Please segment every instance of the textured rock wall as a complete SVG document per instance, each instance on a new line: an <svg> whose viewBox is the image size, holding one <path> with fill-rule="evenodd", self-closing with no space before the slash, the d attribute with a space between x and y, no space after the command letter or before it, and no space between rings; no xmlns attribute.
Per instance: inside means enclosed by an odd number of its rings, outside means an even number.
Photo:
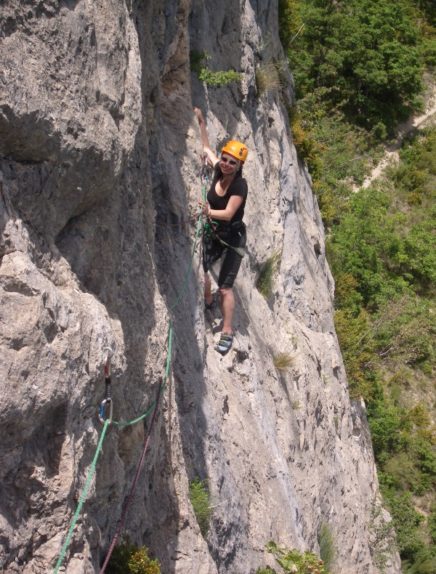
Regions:
<svg viewBox="0 0 436 574"><path fill-rule="evenodd" d="M175 338L171 377L126 525L132 541L147 545L161 561L163 573L246 574L271 561L263 549L270 538L289 546L318 551L321 525L328 525L336 547L335 574L375 574L385 546L379 535L385 518L380 505L372 451L362 406L351 404L332 320L332 280L325 259L322 224L309 182L290 142L284 103L292 101L290 78L280 93L258 94L255 79L255 67L283 57L277 36L277 1L121 0L5 0L1 6L2 68L0 127L1 183L0 210L0 358L0 566L5 572L46 573L56 560L93 457L100 429L95 412L104 393L103 366L111 348L114 407L117 420L130 419L149 408L164 372L168 318L173 319ZM192 105L204 108L213 145L230 136L246 140L251 153L244 171L250 187L247 215L249 250L236 285L237 304L235 349L224 358L214 353L212 325L203 317L198 252L189 268L194 231L187 215L200 197L198 132L192 117ZM149 420L124 429L110 427L88 499L66 556L66 573L95 573L107 550L131 482ZM206 51L211 70L236 68L244 74L241 84L211 89L201 84L189 68L189 50ZM188 498L189 481L196 477L208 479L214 508L207 541L202 537ZM262 264L276 252L280 256L271 296L267 302L254 287ZM293 358L287 372L274 368L274 357L281 352ZM399 572L398 557L394 554L385 572Z"/></svg>

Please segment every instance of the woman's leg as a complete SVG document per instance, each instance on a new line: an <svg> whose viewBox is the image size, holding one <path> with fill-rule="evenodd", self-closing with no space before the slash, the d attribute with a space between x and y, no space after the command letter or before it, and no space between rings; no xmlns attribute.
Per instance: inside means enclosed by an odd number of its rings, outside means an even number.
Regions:
<svg viewBox="0 0 436 574"><path fill-rule="evenodd" d="M208 272L205 272L204 277L204 297L206 304L211 304L213 300L211 282L210 276L209 276Z"/></svg>
<svg viewBox="0 0 436 574"><path fill-rule="evenodd" d="M235 306L235 300L233 290L232 288L221 287L219 290L220 296L220 302L221 310L223 318L223 322L222 333L233 334L233 329L232 325L233 321L233 317Z"/></svg>

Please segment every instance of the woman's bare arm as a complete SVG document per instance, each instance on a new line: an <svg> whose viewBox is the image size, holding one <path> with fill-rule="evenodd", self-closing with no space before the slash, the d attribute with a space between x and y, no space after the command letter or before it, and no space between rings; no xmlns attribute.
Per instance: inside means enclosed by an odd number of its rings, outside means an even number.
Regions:
<svg viewBox="0 0 436 574"><path fill-rule="evenodd" d="M200 137L203 148L204 153L205 153L210 164L214 166L219 160L218 156L213 152L210 146L207 130L206 123L202 111L198 108L194 108L194 112L197 118L199 124L200 132Z"/></svg>

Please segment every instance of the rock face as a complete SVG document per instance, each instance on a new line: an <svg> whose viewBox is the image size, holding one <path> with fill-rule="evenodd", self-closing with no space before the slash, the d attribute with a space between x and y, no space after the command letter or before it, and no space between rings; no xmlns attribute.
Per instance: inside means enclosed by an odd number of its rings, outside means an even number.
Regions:
<svg viewBox="0 0 436 574"><path fill-rule="evenodd" d="M387 549L386 516L381 507L372 451L363 406L351 403L332 319L333 282L325 259L322 223L307 174L298 160L287 125L286 105L292 102L291 81L282 70L281 89L262 93L256 88L256 68L284 60L278 38L276 1L122 0L5 0L1 6L2 70L0 128L1 181L0 210L0 348L0 568L9 573L48 573L55 563L86 480L101 430L96 414L104 393L103 367L110 353L115 420L131 420L149 408L164 377L168 322L171 318L175 334L170 374L140 480L127 515L126 531L133 542L147 545L160 560L164 574L252 573L273 561L264 548L269 539L294 549L318 551L322 531L331 533L336 554L332 571L337 574L370 574L379 572L400 573L398 556ZM203 312L198 250L190 262L194 233L189 214L201 196L199 135L191 112L194 104L205 110L211 142L218 147L228 136L246 141L250 151L244 172L250 186L246 215L249 249L236 284L236 338L233 350L223 358L212 349L216 336ZM97 573L114 534L151 421L122 428L110 425L90 491L63 562L67 573ZM197 477L208 480L213 513L207 538L202 536L189 499L189 482ZM207 65L213 70L235 69L242 72L241 82L215 88L202 84L190 67L190 54L208 53ZM255 287L265 262L274 262L272 291L266 299Z"/></svg>

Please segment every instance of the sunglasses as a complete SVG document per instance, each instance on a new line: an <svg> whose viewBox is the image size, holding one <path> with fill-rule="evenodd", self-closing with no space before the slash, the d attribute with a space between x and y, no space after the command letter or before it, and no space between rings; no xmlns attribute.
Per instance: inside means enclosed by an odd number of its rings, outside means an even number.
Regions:
<svg viewBox="0 0 436 574"><path fill-rule="evenodd" d="M227 163L232 166L236 166L237 165L237 161L235 160L224 157L221 157L221 161L224 163Z"/></svg>

